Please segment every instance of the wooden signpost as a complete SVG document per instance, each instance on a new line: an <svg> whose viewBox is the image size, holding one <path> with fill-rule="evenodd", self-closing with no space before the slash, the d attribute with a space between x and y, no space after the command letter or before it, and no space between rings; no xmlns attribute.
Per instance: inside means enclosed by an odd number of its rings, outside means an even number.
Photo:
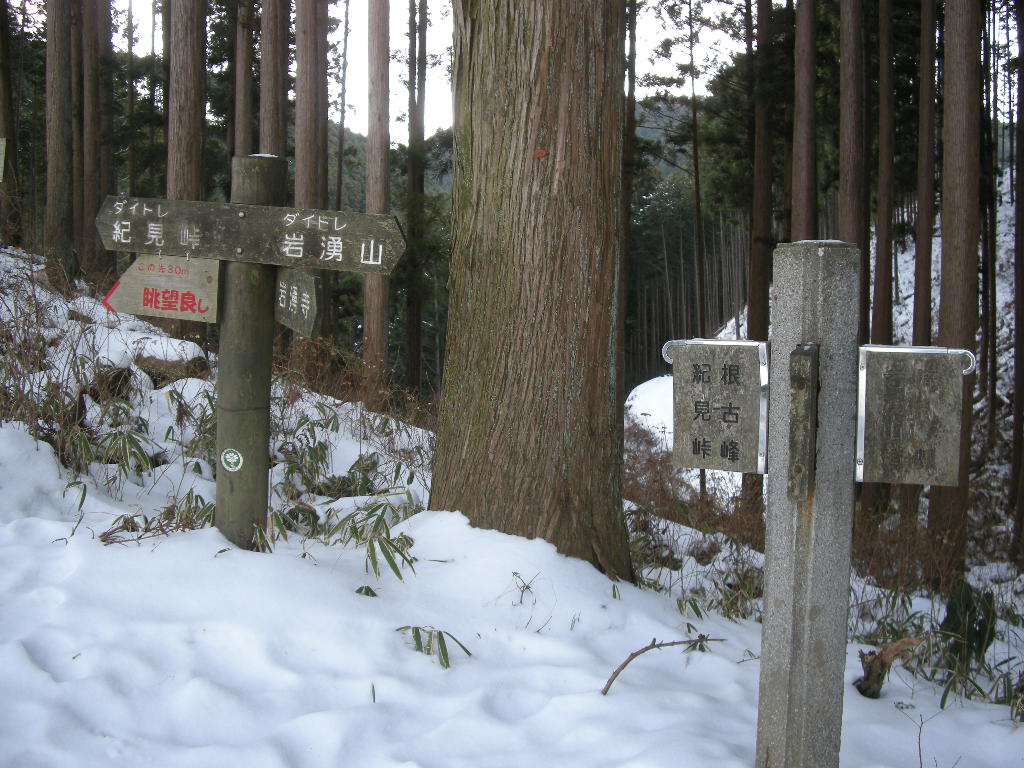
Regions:
<svg viewBox="0 0 1024 768"><path fill-rule="evenodd" d="M4 173L6 156L7 140L6 138L0 138L0 183L4 182Z"/></svg>
<svg viewBox="0 0 1024 768"><path fill-rule="evenodd" d="M766 537L761 661L756 764L760 768L837 768L839 764L855 481L957 485L962 379L974 370L974 354L962 349L857 346L856 313L859 277L859 250L845 243L808 241L778 246L774 257L771 364L768 374L767 464L755 471L767 471ZM741 470L738 458L758 455L764 435L756 429L752 342L692 340L667 342L662 353L673 364L675 461L685 467ZM729 388L732 377L747 384Z"/></svg>
<svg viewBox="0 0 1024 768"><path fill-rule="evenodd" d="M110 310L165 317L212 320L219 312L220 338L217 408L217 496L215 524L237 547L254 548L256 531L266 525L268 498L271 361L274 318L302 333L314 334L322 302L316 276L294 267L388 274L404 251L404 240L394 217L279 207L287 187L286 162L280 158L264 156L232 158L232 204L108 196L95 221L106 249L142 253L104 300ZM222 261L218 294L217 261Z"/></svg>

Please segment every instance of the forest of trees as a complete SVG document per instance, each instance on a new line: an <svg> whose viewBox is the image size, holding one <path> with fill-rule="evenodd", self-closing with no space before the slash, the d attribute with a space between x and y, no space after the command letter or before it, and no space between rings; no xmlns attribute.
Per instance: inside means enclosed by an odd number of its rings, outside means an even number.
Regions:
<svg viewBox="0 0 1024 768"><path fill-rule="evenodd" d="M1007 369L998 334L997 276L1003 264L1015 263L1014 319L1024 301L1024 226L1017 227L1013 255L1000 252L996 214L1009 203L1024 221L1024 80L1019 75L1022 4L989 0L756 0L596 0L584 3L523 2L516 18L501 18L485 1L455 0L452 69L456 97L455 128L424 136L424 104L452 94L426 92L427 38L443 0L370 1L370 29L349 29L349 0L151 0L143 10L161 19L162 39L138 40L133 20L142 0L118 14L107 0L0 1L0 135L7 143L0 193L0 241L46 254L50 282L65 291L83 283L101 296L126 264L101 248L92 223L105 194L228 201L231 156L259 152L289 158L294 205L396 214L409 246L392 278L332 277L324 340L290 345L292 367L339 372L358 358L363 397L383 408L392 392L429 405L441 391L437 497L449 508L499 497L534 516L505 529L556 538L560 546L623 576L629 557L600 532L616 515L594 499L618 500L619 477L623 396L638 383L665 372L659 351L667 339L713 336L731 318L744 338L767 340L772 249L777 242L839 238L862 248L859 322L861 343L894 343L893 303L913 299L913 342L977 350L980 372L965 381L961 485L929 491L927 525L917 531L922 491L864 487L858 523L867 532L891 509L930 546L926 581L944 591L965 565L971 508L996 504L1015 525L1010 552L1024 565L1024 405L1015 397L1024 369ZM355 135L344 125L349 36L369 35L370 135ZM388 66L400 66L408 89L407 136L389 136ZM912 245L916 253L914 297L896 296L895 253ZM509 477L509 466L548 465L549 478L528 485ZM637 51L639 22L661 25L663 42L653 51ZM729 53L708 61L702 44L711 34L730 38ZM637 62L651 56L670 64L674 74L639 76ZM390 13L409 14L406 40L388 39ZM512 366L532 382L517 389L494 377ZM581 304L593 307L583 334L569 315ZM546 413L551 423L520 422L517 407ZM759 481L747 480L743 505L760 505ZM941 265L938 306L933 308L933 261ZM470 26L481 36L472 51L459 45ZM877 543L866 533L856 540L863 558ZM940 254L931 245L940 216L944 235ZM330 102L331 80L341 85L340 104ZM1012 349L1024 353L1024 335L1016 328ZM479 431L501 423L501 441ZM510 316L532 318L517 328L506 327ZM530 114L530 126L501 119ZM569 240L569 211L580 230ZM587 369L562 379L555 371Z"/></svg>

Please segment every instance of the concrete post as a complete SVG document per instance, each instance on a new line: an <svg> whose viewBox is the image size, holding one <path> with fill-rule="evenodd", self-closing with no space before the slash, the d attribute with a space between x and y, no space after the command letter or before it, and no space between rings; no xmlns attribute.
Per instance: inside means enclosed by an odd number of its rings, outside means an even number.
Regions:
<svg viewBox="0 0 1024 768"><path fill-rule="evenodd" d="M274 322L274 296L276 269L273 265L235 262L224 262L222 283L216 435L217 471L215 525L233 543L241 548L253 549L255 528L265 526L268 506L269 440L269 410ZM257 205L283 205L287 187L286 162L281 158L263 156L233 157L232 166L232 203Z"/></svg>
<svg viewBox="0 0 1024 768"><path fill-rule="evenodd" d="M857 340L858 248L839 242L806 241L778 246L774 258L768 454L765 588L756 768L835 768L839 765L849 592L854 491L858 347ZM807 394L818 380L816 404Z"/></svg>

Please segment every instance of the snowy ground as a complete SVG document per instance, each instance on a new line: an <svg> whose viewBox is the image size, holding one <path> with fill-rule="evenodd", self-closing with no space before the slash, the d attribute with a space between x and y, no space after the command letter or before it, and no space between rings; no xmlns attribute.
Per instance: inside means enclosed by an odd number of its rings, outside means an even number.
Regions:
<svg viewBox="0 0 1024 768"><path fill-rule="evenodd" d="M145 426L148 447L166 463L123 475L96 461L77 479L60 466L50 445L34 441L20 423L0 424L0 765L5 768L113 766L251 768L560 766L749 768L754 758L760 636L758 623L680 611L677 596L612 583L587 564L558 555L549 544L473 528L456 512L422 511L393 528L411 537L415 570L368 572L365 548L291 535L266 555L235 549L212 527L140 539L122 530L119 544L103 534L127 516L154 516L191 492L213 499L210 463L197 455L203 430L182 417L182 403L201 404L211 385L191 378L157 389L133 362L142 344L150 355L188 358L196 350L165 339L147 323L99 314L95 302L79 299L72 308L48 297L42 327L54 344L50 371L26 375L34 392L73 369L83 376L98 362L127 368L137 385L128 422ZM940 709L941 690L896 668L879 701L865 699L847 685L842 747L843 768L1024 766L1024 737L1005 708L962 700ZM274 418L300 437L329 442L326 472L343 475L356 459L380 447L353 405L305 396ZM627 655L651 642L691 639L707 635L706 651L655 650L633 661L604 697L600 689ZM444 631L451 667L414 649L410 626ZM430 476L421 470L407 487L392 488L389 497L425 501ZM321 515L373 501L306 497ZM117 427L99 404L88 401L85 417L98 431ZM275 508L285 508L286 462L274 469ZM847 684L860 674L856 645L847 654ZM68 312L94 319L85 337L66 334L82 323ZM426 438L406 429L403 456ZM23 268L18 259L0 257L0 272ZM671 407L671 398L657 396L644 409ZM302 414L320 419L304 432L298 428Z"/></svg>

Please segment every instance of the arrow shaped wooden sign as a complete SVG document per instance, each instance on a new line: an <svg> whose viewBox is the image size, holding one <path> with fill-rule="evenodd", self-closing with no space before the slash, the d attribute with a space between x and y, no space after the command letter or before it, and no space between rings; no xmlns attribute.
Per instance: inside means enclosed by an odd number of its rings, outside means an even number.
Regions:
<svg viewBox="0 0 1024 768"><path fill-rule="evenodd" d="M103 303L110 311L211 323L217 322L219 262L206 259L188 259L172 256L140 256L119 279L104 298Z"/></svg>
<svg viewBox="0 0 1024 768"><path fill-rule="evenodd" d="M388 215L204 202L108 196L96 218L97 231L106 249L156 255L175 255L199 258L368 273L389 274L404 251L405 243L396 219Z"/></svg>

